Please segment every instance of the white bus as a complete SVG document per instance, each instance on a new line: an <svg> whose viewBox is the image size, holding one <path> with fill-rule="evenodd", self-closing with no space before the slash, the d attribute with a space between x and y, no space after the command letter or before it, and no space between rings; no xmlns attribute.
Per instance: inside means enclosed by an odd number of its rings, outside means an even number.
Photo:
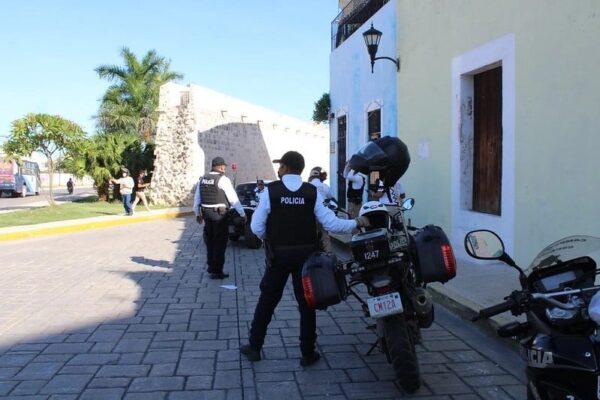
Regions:
<svg viewBox="0 0 600 400"><path fill-rule="evenodd" d="M24 197L29 194L33 194L38 195L40 190L40 173L38 163L31 161L22 161L21 166L15 161L7 160L0 155L0 195L7 194L13 197L20 196Z"/></svg>

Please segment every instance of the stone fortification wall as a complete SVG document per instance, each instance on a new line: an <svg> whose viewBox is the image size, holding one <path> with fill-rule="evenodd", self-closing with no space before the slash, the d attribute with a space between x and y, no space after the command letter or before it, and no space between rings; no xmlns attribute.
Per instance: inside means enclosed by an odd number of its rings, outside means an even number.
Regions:
<svg viewBox="0 0 600 400"><path fill-rule="evenodd" d="M152 198L154 202L173 204L191 204L194 187L199 177L209 170L212 157L222 156L230 166L226 174L236 183L254 181L258 178L268 180L276 179L276 166L270 160L280 157L285 151L296 150L304 155L307 165L302 177L307 178L310 168L317 165L324 167L328 165L329 149L329 133L327 127L304 122L196 85L185 86L169 83L161 88L159 110L160 114L157 131L155 171L152 184ZM231 167L232 163L238 164L235 172Z"/></svg>

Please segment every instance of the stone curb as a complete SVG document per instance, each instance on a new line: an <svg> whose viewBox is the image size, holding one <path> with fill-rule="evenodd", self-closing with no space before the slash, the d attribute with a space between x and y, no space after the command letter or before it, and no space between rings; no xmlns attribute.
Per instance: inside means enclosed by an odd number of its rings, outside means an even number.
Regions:
<svg viewBox="0 0 600 400"><path fill-rule="evenodd" d="M105 216L52 222L32 225L28 225L0 228L0 242L26 239L43 236L81 231L85 230L103 228L157 220L177 218L192 215L193 211L188 207L167 208L169 209L154 210L150 213L144 212L130 217L124 216Z"/></svg>

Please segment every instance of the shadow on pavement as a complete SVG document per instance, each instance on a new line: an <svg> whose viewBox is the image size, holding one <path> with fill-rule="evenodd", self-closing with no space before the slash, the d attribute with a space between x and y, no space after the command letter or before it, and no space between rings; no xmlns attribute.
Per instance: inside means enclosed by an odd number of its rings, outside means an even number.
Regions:
<svg viewBox="0 0 600 400"><path fill-rule="evenodd" d="M148 259L142 256L134 256L130 258L134 262L154 267L172 268L174 266L169 261L165 260L158 260Z"/></svg>
<svg viewBox="0 0 600 400"><path fill-rule="evenodd" d="M126 255L125 262L133 263L118 271L112 263L107 268L112 275L124 274L129 278L118 282L121 287L110 288L90 307L106 307L107 317L101 322L66 328L55 334L39 333L36 337L24 338L12 337L13 342L0 350L0 396L32 396L36 399L64 398L87 399L210 399L218 400L253 399L395 399L404 397L395 382L394 372L381 352L365 356L375 338L366 328L371 321L363 316L360 303L352 299L318 313L318 344L324 359L308 369L299 365L299 315L290 282L270 324L261 362L251 363L240 357L239 345L247 341L248 329L259 294L258 286L264 269L263 249L249 250L241 243L229 242L225 271L232 275L226 280L210 280L205 270L205 253L200 226L191 218L187 218L178 239L169 238L167 245L176 244L173 261ZM510 370L489 360L484 351L462 340L440 324L434 323L433 328L423 331L424 343L418 346L423 385L415 397L447 398L451 395L464 395L470 398L522 398L523 386ZM104 257L94 255L81 263L108 262L118 247L125 255L132 241L142 241L145 246L160 245L145 233L122 243L115 243ZM93 291L97 282L85 281L85 270L75 284ZM125 294L128 288L138 292L133 303ZM85 298L75 297L69 302L85 302ZM68 291L55 296L69 299ZM60 315L43 315L39 318L56 318ZM148 265L152 270L134 271ZM120 301L120 307L115 308L115 301Z"/></svg>

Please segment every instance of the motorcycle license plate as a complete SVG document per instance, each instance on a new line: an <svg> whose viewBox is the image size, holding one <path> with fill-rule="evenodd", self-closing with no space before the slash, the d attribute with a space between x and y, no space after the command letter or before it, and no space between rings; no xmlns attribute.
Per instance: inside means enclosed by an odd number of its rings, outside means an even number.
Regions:
<svg viewBox="0 0 600 400"><path fill-rule="evenodd" d="M367 303L369 308L370 316L374 318L379 318L394 314L398 314L403 312L403 308L399 293L395 292L384 295L372 298L367 299Z"/></svg>

